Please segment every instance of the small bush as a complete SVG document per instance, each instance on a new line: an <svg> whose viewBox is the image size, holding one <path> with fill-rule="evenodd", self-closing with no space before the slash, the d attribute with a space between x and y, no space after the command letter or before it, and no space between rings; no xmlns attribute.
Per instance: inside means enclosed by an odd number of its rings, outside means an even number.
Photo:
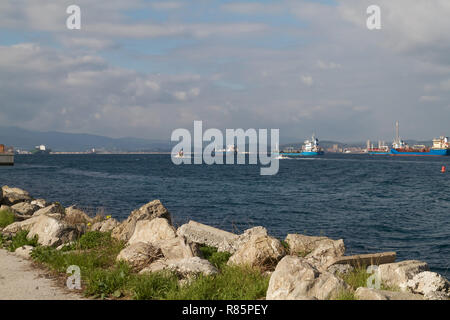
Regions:
<svg viewBox="0 0 450 320"><path fill-rule="evenodd" d="M227 252L219 252L218 253L217 248L208 246L201 246L200 250L204 258L206 259L219 269L223 268L226 264L231 256L231 254Z"/></svg>
<svg viewBox="0 0 450 320"><path fill-rule="evenodd" d="M15 216L13 212L9 210L1 210L0 213L0 227L3 228L11 224L15 221Z"/></svg>
<svg viewBox="0 0 450 320"><path fill-rule="evenodd" d="M372 274L366 272L368 271L366 269L364 266L356 268L355 269L347 274L342 276L342 279L355 290L359 287L366 287L367 285L367 280L371 275Z"/></svg>
<svg viewBox="0 0 450 320"><path fill-rule="evenodd" d="M36 235L31 239L27 239L28 231L24 230L20 231L16 234L16 235L12 237L12 241L8 248L9 251L13 252L18 248L23 246L28 245L35 247L38 246L38 236Z"/></svg>

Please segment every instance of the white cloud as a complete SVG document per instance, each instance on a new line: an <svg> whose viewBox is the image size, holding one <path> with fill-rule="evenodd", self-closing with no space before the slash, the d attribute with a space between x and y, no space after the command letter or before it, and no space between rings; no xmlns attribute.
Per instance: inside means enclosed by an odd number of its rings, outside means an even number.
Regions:
<svg viewBox="0 0 450 320"><path fill-rule="evenodd" d="M341 68L341 65L337 63L331 62L327 62L320 60L317 61L317 65L320 69L329 70L337 69Z"/></svg>
<svg viewBox="0 0 450 320"><path fill-rule="evenodd" d="M314 84L314 80L313 80L312 76L308 75L302 75L301 78L302 83L306 85L307 86L312 86Z"/></svg>
<svg viewBox="0 0 450 320"><path fill-rule="evenodd" d="M421 96L420 99L421 102L436 102L441 100L442 99L438 96Z"/></svg>

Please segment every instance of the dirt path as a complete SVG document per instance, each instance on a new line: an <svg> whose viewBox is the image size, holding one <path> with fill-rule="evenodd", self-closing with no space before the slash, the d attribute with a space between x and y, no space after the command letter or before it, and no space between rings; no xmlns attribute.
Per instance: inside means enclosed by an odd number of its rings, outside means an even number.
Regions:
<svg viewBox="0 0 450 320"><path fill-rule="evenodd" d="M0 248L0 300L15 300L19 299L26 300L78 300L83 298L79 295L57 286L56 281L44 277L45 273L38 269L32 267L31 261L27 260L5 250Z"/></svg>

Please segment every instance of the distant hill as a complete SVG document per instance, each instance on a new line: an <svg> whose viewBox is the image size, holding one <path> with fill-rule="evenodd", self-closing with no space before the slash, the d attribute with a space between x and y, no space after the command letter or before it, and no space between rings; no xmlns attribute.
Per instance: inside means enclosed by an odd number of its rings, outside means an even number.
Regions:
<svg viewBox="0 0 450 320"><path fill-rule="evenodd" d="M91 150L93 148L98 150L119 151L142 151L165 152L171 150L171 145L169 139L168 141L128 137L120 138L112 138L98 135L86 134L65 133L53 131L47 132L33 131L15 127L0 127L0 143L23 150L33 150L35 146L43 144L54 151L63 151L74 152Z"/></svg>
<svg viewBox="0 0 450 320"><path fill-rule="evenodd" d="M77 152L90 150L94 148L98 150L112 151L133 152L139 151L146 152L170 152L174 144L173 142L155 139L146 139L129 137L119 138L112 138L98 135L88 134L65 133L53 131L45 132L29 130L17 127L0 127L0 144L4 144L8 146L12 146L16 149L25 150L33 150L35 146L43 144L54 151L60 151ZM333 147L336 143L339 148L345 148L358 147L365 148L366 142L358 142L346 143L329 140L321 140L320 145L326 149ZM296 148L301 148L303 141L299 142L287 143L280 144L280 150L290 146ZM405 140L409 145L422 144L429 146L433 143L428 141ZM392 142L385 141L389 146ZM205 147L210 142L204 142ZM375 145L378 141L372 141Z"/></svg>

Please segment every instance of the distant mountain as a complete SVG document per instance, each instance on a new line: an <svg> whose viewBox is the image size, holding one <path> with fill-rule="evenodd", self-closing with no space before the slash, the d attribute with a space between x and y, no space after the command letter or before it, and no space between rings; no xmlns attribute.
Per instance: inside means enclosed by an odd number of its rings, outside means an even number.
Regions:
<svg viewBox="0 0 450 320"><path fill-rule="evenodd" d="M17 149L26 150L33 150L35 146L43 144L54 151L64 151L73 152L90 150L94 148L98 150L119 151L144 151L165 152L171 150L171 144L169 140L167 141L151 139L145 139L129 137L119 138L112 138L98 135L86 134L65 133L53 131L47 132L33 131L16 127L0 127L0 144L4 144L9 146L13 146Z"/></svg>

